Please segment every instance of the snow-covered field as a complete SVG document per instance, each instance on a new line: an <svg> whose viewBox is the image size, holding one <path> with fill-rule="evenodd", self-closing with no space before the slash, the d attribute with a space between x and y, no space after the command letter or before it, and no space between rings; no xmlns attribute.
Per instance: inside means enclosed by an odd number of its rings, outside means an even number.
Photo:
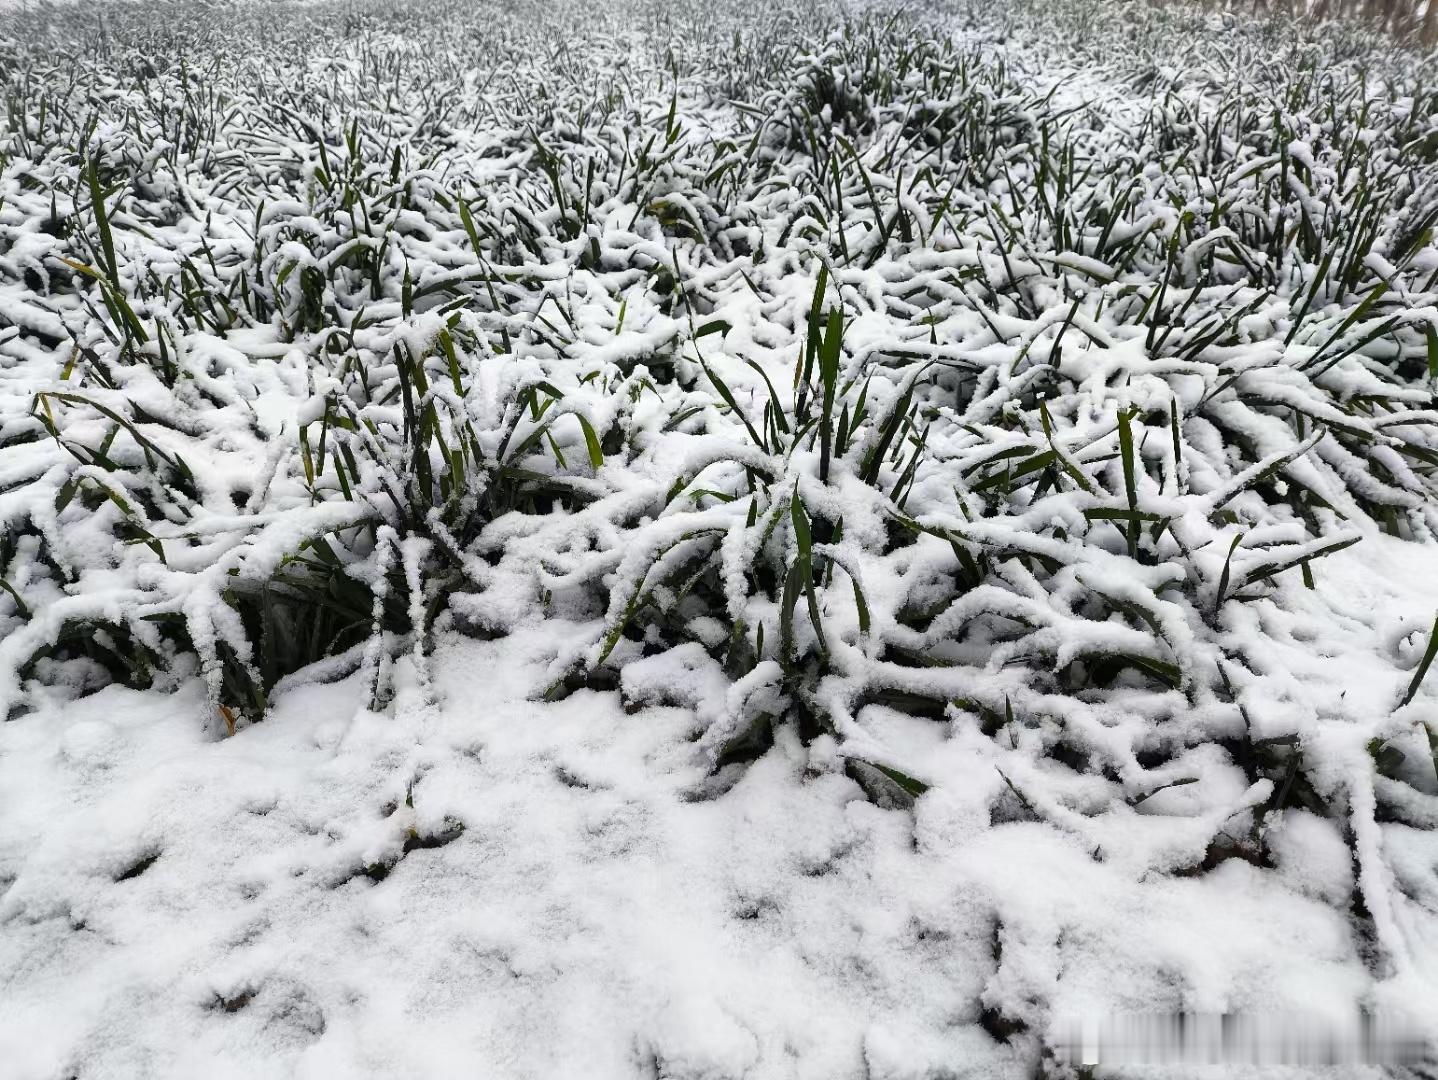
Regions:
<svg viewBox="0 0 1438 1080"><path fill-rule="evenodd" d="M1351 29L1299 27L1101 0L989 4L492 3L139 3L30 10L0 30L7 117L0 168L0 1077L986 1078L1438 1075L1438 422L1438 64ZM1188 1051L1156 1063L1185 1014Z"/></svg>

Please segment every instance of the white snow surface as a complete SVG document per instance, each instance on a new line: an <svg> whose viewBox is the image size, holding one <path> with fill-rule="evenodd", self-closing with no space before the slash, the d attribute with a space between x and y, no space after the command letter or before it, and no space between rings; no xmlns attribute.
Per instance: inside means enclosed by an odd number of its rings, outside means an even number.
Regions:
<svg viewBox="0 0 1438 1080"><path fill-rule="evenodd" d="M1438 985L1438 834L1387 823L1379 835L1403 960L1386 978L1370 976L1345 910L1351 859L1331 823L1291 808L1274 825L1277 871L1233 859L1197 878L1144 873L1124 859L1094 860L1084 837L1051 824L987 820L995 767L965 731L869 710L858 721L934 786L909 810L878 808L841 772L820 769L786 737L720 797L693 798L706 784L693 708L647 707L626 714L617 693L582 691L557 704L530 700L554 651L553 623L489 643L444 633L431 660L435 697L428 703L401 661L392 716L364 710L358 680L291 687L266 720L224 740L207 733L204 684L194 679L172 695L113 688L0 725L0 1056L7 1077L365 1076L814 1077L1029 1076L1026 1054L995 1041L977 1021L995 1003L1041 1027L1090 1013L1294 1011L1344 1024L1361 1004L1428 1024ZM1375 537L1365 558L1335 555L1308 612L1373 634L1438 603L1426 553ZM1326 678L1362 684L1367 656L1342 649L1289 674L1316 694ZM450 837L444 845L403 851L405 836ZM364 867L393 863L379 882ZM115 880L151 856L140 875Z"/></svg>

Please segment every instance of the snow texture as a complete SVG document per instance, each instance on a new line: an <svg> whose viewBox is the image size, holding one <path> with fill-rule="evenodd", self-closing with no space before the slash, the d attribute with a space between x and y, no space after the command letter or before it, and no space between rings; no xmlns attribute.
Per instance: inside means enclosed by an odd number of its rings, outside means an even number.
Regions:
<svg viewBox="0 0 1438 1080"><path fill-rule="evenodd" d="M1065 1058L1077 1026L1109 1018L1226 1014L1351 1036L1366 1015L1406 1039L1438 1036L1438 709L1438 409L1438 63L1358 31L1084 0L994 6L684 3L362 3L140 4L26 11L0 43L9 112L0 165L0 1070L17 1077L446 1076L734 1079L1146 1076Z"/></svg>
<svg viewBox="0 0 1438 1080"><path fill-rule="evenodd" d="M555 628L547 626L488 643L447 638L431 658L441 710L425 704L405 663L392 716L367 712L358 679L294 687L242 738L212 741L197 722L205 696L198 681L169 696L112 688L0 727L1 863L10 881L0 908L5 1003L0 1040L10 1076L338 1075L671 1077L1030 1076L1027 1054L997 1042L978 1024L983 1009L1000 1001L1042 1030L1092 1012L1303 1011L1342 1025L1364 1000L1425 1015L1438 953L1431 914L1406 901L1395 912L1412 950L1406 977L1375 984L1337 899L1351 889L1349 851L1332 826L1299 809L1276 824L1277 873L1233 859L1205 876L1138 874L1122 860L1094 861L1085 836L1041 822L988 823L995 776L987 751L964 732L874 709L862 722L877 740L909 754L936 783L909 812L875 807L842 771L816 769L798 743L785 738L718 799L696 798L708 781L691 741L700 731L693 709L655 706L629 716L613 694L584 691L553 705L529 700ZM1146 822L1174 826L1155 795L1143 817L1106 826L1110 844L1142 848ZM1382 828L1414 869L1435 860L1433 837L1393 823ZM1355 563L1351 583L1393 601L1400 586Z"/></svg>

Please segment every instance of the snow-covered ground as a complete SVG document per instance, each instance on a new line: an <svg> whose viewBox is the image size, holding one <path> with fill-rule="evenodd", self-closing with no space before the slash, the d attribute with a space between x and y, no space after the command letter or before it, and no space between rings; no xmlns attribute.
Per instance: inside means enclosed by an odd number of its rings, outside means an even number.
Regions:
<svg viewBox="0 0 1438 1080"><path fill-rule="evenodd" d="M0 904L1 1050L7 1076L160 1076L831 1077L1030 1076L1033 1064L980 1027L980 1012L1001 1001L1058 1037L1079 1017L1188 1011L1315 1016L1342 1032L1365 1002L1432 1028L1438 969L1438 921L1427 907L1438 857L1435 834L1385 825L1399 953L1390 976L1375 981L1340 905L1353 888L1348 851L1335 828L1307 811L1289 811L1275 831L1276 870L1233 859L1199 877L1134 872L1169 807L1150 799L1150 816L1108 826L1116 859L1094 861L1091 836L1034 821L989 826L987 806L998 778L983 741L960 729L876 713L865 726L936 784L909 810L876 808L849 777L816 765L792 738L752 765L722 798L709 798L691 709L622 710L616 694L582 691L560 703L533 702L554 629L547 626L488 643L443 635L432 658L436 703L427 704L404 675L392 715L367 712L357 680L297 686L278 697L266 722L219 742L206 733L205 691L198 679L167 695L113 688L0 726L0 863L12 879ZM1378 539L1368 557L1335 556L1326 586L1293 627L1335 627L1309 654L1283 662L1300 685L1381 680L1361 642L1438 605L1431 564L1405 544Z"/></svg>
<svg viewBox="0 0 1438 1080"><path fill-rule="evenodd" d="M1353 32L1088 0L992 6L686 3L134 4L25 14L0 42L9 107L0 179L0 1079L227 1076L890 1080L1436 1074L1438 956L1438 62ZM1185 1061L1154 1061L1187 1015Z"/></svg>

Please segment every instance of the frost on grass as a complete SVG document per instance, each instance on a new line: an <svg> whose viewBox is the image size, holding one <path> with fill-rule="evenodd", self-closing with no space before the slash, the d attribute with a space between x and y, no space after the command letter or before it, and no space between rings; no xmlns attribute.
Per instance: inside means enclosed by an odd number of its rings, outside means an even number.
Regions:
<svg viewBox="0 0 1438 1080"><path fill-rule="evenodd" d="M140 948L145 911L255 905L251 930L206 923L160 958L127 958L35 1051L35 1068L122 1069L160 1050L152 1033L111 1037L127 1011L157 1000L200 1035L165 1070L262 1030L274 1062L334 1073L443 1068L480 1038L434 1019L512 988L491 1025L493 1068L541 1076L603 1051L606 1074L884 1076L1053 1072L1055 1019L1092 1008L1400 1010L1436 988L1438 708L1432 575L1438 525L1438 105L1434 62L1341 28L1237 23L1079 2L994 10L571 6L128 7L22 14L0 52L10 109L0 169L0 697L5 769L70 776L42 804L107 802L103 829L8 806L0 918L27 987L60 987L96 955L84 934L123 896L147 898L101 940ZM311 926L334 956L362 947L353 972L245 950ZM591 1019L548 1050L512 1041L532 1016L591 1009ZM446 938L440 897L458 890L472 918L509 927L495 943ZM412 1023L437 1034L382 1047L353 1032ZM103 703L143 711L162 717L118 732ZM385 990L382 961L409 950L403 977ZM685 894L663 920L644 887ZM679 938L694 955L646 977ZM38 1024L54 1001L36 988L25 1014Z"/></svg>

